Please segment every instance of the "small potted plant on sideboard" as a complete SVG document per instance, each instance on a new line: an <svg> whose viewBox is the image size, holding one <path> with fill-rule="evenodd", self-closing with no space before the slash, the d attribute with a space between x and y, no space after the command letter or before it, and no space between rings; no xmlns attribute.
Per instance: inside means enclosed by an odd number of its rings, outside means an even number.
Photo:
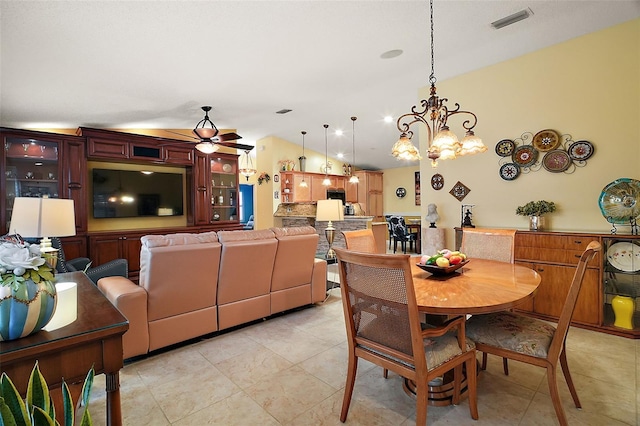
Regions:
<svg viewBox="0 0 640 426"><path fill-rule="evenodd" d="M544 229L544 219L543 215L554 212L556 209L555 203L543 200L531 201L524 205L517 207L516 212L517 215L528 216L530 221L529 224L529 229L532 231L539 231Z"/></svg>

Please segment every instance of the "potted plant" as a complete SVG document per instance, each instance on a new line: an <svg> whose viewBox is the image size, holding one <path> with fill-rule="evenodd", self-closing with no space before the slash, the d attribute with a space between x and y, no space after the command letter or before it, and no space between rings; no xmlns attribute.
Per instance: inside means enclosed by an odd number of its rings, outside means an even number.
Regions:
<svg viewBox="0 0 640 426"><path fill-rule="evenodd" d="M60 425L55 419L56 411L50 395L48 386L38 367L37 360L30 376L26 393L26 399L23 400L9 377L4 372L0 378L0 424L7 425ZM78 407L74 406L69 388L63 379L62 387L63 405L62 409L63 415L57 415L63 418L63 425L70 426L77 424L81 426L92 426L92 420L87 407L95 373L92 367L85 378L80 396L80 403ZM79 422L74 421L77 414L80 418Z"/></svg>
<svg viewBox="0 0 640 426"><path fill-rule="evenodd" d="M543 219L543 215L554 212L556 209L555 203L543 200L531 201L524 205L517 207L516 212L517 215L525 216L529 216L530 220L530 225L529 227L531 231L536 231L541 230L544 226Z"/></svg>

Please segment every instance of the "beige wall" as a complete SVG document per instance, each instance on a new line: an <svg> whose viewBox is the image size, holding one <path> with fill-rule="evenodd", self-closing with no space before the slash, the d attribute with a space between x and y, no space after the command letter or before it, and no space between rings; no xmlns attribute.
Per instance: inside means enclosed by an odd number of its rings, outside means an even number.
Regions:
<svg viewBox="0 0 640 426"><path fill-rule="evenodd" d="M384 214L393 214L407 216L421 216L421 207L415 205L415 172L420 170L418 165L410 167L402 167L383 170L383 200ZM407 194L403 199L396 196L396 189L400 187L406 188Z"/></svg>
<svg viewBox="0 0 640 426"><path fill-rule="evenodd" d="M450 99L449 106L458 101L462 107L476 113L479 121L475 133L482 138L489 150L484 154L441 162L436 170L426 161L421 163L422 187L421 217L425 217L427 204L436 203L441 219L437 226L447 229L447 246L453 246L453 227L460 225L460 203L448 191L459 180L472 190L462 203L475 205L473 221L475 226L528 229L528 218L514 215L516 207L529 201L543 199L556 202L558 210L547 217L548 229L556 231L586 231L608 233L611 228L600 212L598 199L603 188L615 179L623 177L640 179L640 18L627 23L581 37L508 61L438 83L438 95ZM573 136L573 140L589 140L595 147L595 153L584 168L578 168L572 173L550 173L544 169L520 175L515 181L506 181L499 177L500 158L493 149L500 139L516 139L526 132L535 133L548 128ZM443 190L434 191L428 182L435 172L443 175L445 183ZM426 151L425 135L421 134L421 153ZM428 97L428 86L420 90L421 99ZM457 123L451 128L462 138ZM405 174L408 182L413 173L408 168ZM391 175L385 169L385 180Z"/></svg>

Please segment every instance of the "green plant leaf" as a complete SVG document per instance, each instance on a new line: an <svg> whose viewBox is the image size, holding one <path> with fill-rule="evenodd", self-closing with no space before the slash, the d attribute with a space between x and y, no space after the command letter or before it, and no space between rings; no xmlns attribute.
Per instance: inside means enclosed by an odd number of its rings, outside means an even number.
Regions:
<svg viewBox="0 0 640 426"><path fill-rule="evenodd" d="M46 414L50 409L50 398L47 384L39 369L38 361L37 360L31 373L27 389L27 405L30 407L35 406L41 408Z"/></svg>
<svg viewBox="0 0 640 426"><path fill-rule="evenodd" d="M87 375L83 384L81 395L81 404L84 406L88 406L91 391L95 374L95 369L94 371L93 365L87 374Z"/></svg>
<svg viewBox="0 0 640 426"><path fill-rule="evenodd" d="M4 402L4 398L0 397L0 426L17 426L15 419L8 405Z"/></svg>
<svg viewBox="0 0 640 426"><path fill-rule="evenodd" d="M80 426L92 426L92 420L89 410L85 410L82 417L81 421Z"/></svg>
<svg viewBox="0 0 640 426"><path fill-rule="evenodd" d="M75 409L70 391L68 386L64 380L62 385L63 401L64 426L73 426L75 421L74 416L74 409Z"/></svg>
<svg viewBox="0 0 640 426"><path fill-rule="evenodd" d="M39 426L56 426L56 422L48 415L49 414L37 406L33 406L33 424Z"/></svg>
<svg viewBox="0 0 640 426"><path fill-rule="evenodd" d="M17 426L26 426L30 424L29 415L26 406L19 393L6 373L3 373L0 379L0 390L4 404L11 411L14 421Z"/></svg>

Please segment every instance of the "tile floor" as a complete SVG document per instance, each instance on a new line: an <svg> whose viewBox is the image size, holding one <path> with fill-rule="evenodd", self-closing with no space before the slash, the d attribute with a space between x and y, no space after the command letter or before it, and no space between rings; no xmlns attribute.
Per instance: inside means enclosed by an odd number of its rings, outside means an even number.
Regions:
<svg viewBox="0 0 640 426"><path fill-rule="evenodd" d="M347 363L346 338L339 289L335 288L325 303L293 312L128 363L120 374L123 419L125 425L324 425L338 425ZM567 341L569 362L583 409L576 410L561 374L560 390L570 425L639 425L640 341L572 328ZM515 362L510 362L510 376L503 376L501 360L490 356L489 368L479 376L479 421L470 418L466 399L458 406L428 407L428 424L435 425L557 425L557 420L549 397L545 373L542 369ZM402 389L400 378L391 373L385 381L379 367L361 361L347 425L415 425L415 403ZM90 410L96 425L104 425L104 375L95 379Z"/></svg>

